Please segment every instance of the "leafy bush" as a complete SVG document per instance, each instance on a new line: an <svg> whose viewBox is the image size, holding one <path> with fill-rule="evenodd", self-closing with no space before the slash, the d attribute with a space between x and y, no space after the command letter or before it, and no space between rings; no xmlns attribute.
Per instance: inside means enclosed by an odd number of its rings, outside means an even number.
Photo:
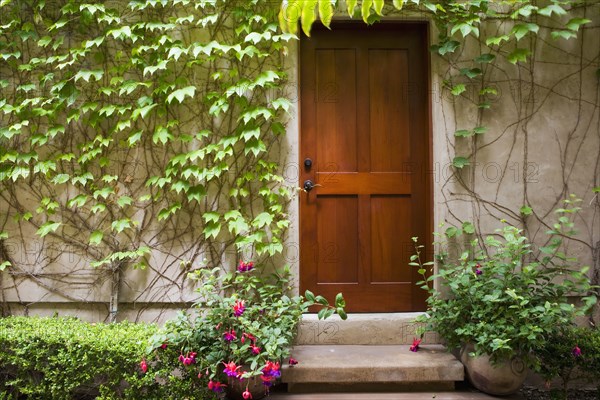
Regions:
<svg viewBox="0 0 600 400"><path fill-rule="evenodd" d="M483 244L471 236L468 247L460 251L457 258L441 252L437 256L441 266L435 275L425 267L433 264L421 262L419 251L412 258L412 265L419 267L419 273L423 275L422 288L429 292L428 311L419 321L427 323L427 329L435 330L446 340L449 348L456 348L469 343L474 345L476 355L489 354L494 361L511 359L514 355L526 358L532 367L536 367L534 357L530 357L531 353L544 344L547 336L558 327L571 324L575 316L587 312L597 301L587 275L588 267L578 268L574 260L562 252L563 238L574 235L572 218L580 208L575 206L578 200L573 197L566 201L566 207L556 211L561 215L549 233L549 244L541 248L539 254L535 254L529 241L520 229L507 224L494 235L486 237ZM463 232L468 235L475 234L473 225L466 223L461 230L453 227L447 229L441 244L446 248L449 238L457 239ZM568 299L568 295L582 295L585 307L575 307ZM440 286L439 290L432 285L434 280L439 280Z"/></svg>
<svg viewBox="0 0 600 400"><path fill-rule="evenodd" d="M140 363L147 346L147 337L151 336L157 329L154 325L125 323L111 324L91 324L72 318L7 317L0 320L0 392L4 392L5 399L80 399L159 398L153 397L159 385L141 372Z"/></svg>
<svg viewBox="0 0 600 400"><path fill-rule="evenodd" d="M540 367L540 372L548 382L558 377L562 384L560 396L565 399L569 382L576 380L585 380L597 384L600 391L600 329L591 329L583 327L567 326L559 328L546 338L545 344L537 350L536 354Z"/></svg>
<svg viewBox="0 0 600 400"><path fill-rule="evenodd" d="M336 296L335 305L330 305L326 299L307 291L305 296L287 296L291 288L289 267L285 267L269 273L261 268L254 268L254 263L241 261L236 272L225 273L219 268L198 270L195 274L201 284L198 290L200 296L195 317L182 312L151 339L147 374L155 376L158 381L169 382L161 389L196 392L200 389L212 391L215 395L233 387L247 398L260 398L280 377L282 362L296 362L290 358L290 351L302 313L307 312L310 307L320 307L319 318L327 318L335 313L346 320L345 303L342 294Z"/></svg>

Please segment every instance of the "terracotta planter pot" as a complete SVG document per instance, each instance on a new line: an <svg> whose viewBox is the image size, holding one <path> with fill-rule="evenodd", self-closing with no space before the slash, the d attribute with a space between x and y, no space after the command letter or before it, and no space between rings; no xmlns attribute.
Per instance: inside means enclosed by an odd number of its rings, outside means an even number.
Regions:
<svg viewBox="0 0 600 400"><path fill-rule="evenodd" d="M472 357L468 354L474 350L472 345L463 346L461 353L461 361L464 365L466 369L466 374L469 380L474 387L483 392L493 395L508 395L517 392L522 385L527 375L527 367L524 361L520 358L516 357L510 360L493 364L488 355L484 355L475 357Z"/></svg>
<svg viewBox="0 0 600 400"><path fill-rule="evenodd" d="M265 386L262 383L261 379L258 377L252 377L252 378L241 381L237 379L233 379L229 382L227 388L227 398L230 400L244 400L242 394L247 389L251 394L253 400L261 399L266 396Z"/></svg>

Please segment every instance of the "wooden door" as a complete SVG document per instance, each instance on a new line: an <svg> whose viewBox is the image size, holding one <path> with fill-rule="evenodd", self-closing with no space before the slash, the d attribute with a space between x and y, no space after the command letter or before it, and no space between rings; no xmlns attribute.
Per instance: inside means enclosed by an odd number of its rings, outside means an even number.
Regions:
<svg viewBox="0 0 600 400"><path fill-rule="evenodd" d="M425 310L425 292L415 285L419 278L414 267L407 266L414 249L411 237L418 236L424 244L431 242L431 184L429 163L430 149L427 43L427 27L420 23L364 25L340 23L331 30L315 27L310 38L301 39L301 121L300 148L301 186L307 179L316 184L312 190L300 194L300 284L302 293L307 289L323 295L332 301L338 292L343 292L349 312L384 312Z"/></svg>

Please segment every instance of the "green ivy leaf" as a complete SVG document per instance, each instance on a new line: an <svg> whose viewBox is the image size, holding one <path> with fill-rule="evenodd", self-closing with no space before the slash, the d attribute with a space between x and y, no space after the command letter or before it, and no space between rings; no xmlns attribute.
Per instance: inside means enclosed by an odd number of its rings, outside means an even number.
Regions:
<svg viewBox="0 0 600 400"><path fill-rule="evenodd" d="M469 137L473 135L473 134L471 131L467 130L459 130L454 133L454 135L457 137Z"/></svg>
<svg viewBox="0 0 600 400"><path fill-rule="evenodd" d="M131 220L128 218L123 219L117 220L112 222L111 226L112 230L118 233L122 232L126 229L131 228Z"/></svg>
<svg viewBox="0 0 600 400"><path fill-rule="evenodd" d="M567 22L566 27L568 29L574 31L578 31L581 25L587 24L593 21L589 20L591 19L579 18L572 18Z"/></svg>
<svg viewBox="0 0 600 400"><path fill-rule="evenodd" d="M333 7L330 0L318 0L319 6L319 17L324 26L329 27L333 17L334 12Z"/></svg>
<svg viewBox="0 0 600 400"><path fill-rule="evenodd" d="M5 262L0 263L0 272L5 270L8 266L9 267L13 265L8 261L3 261Z"/></svg>
<svg viewBox="0 0 600 400"><path fill-rule="evenodd" d="M557 31L553 31L551 32L551 36L554 40L563 39L568 40L572 38L576 38L578 36L575 32L567 30L561 30Z"/></svg>
<svg viewBox="0 0 600 400"><path fill-rule="evenodd" d="M273 220L273 215L270 214L266 212L261 212L252 222L252 226L260 229L271 224Z"/></svg>
<svg viewBox="0 0 600 400"><path fill-rule="evenodd" d="M369 24L369 18L371 14L371 7L373 3L373 0L363 0L362 2L361 11L362 17L364 22L368 24Z"/></svg>
<svg viewBox="0 0 600 400"><path fill-rule="evenodd" d="M445 234L448 238L451 238L457 235L458 231L459 230L455 227L450 227L446 229Z"/></svg>
<svg viewBox="0 0 600 400"><path fill-rule="evenodd" d="M99 245L102 241L104 235L103 232L97 230L92 232L89 239L89 243L93 245Z"/></svg>
<svg viewBox="0 0 600 400"><path fill-rule="evenodd" d="M513 64L515 64L520 61L525 62L526 62L527 58L527 56L531 54L531 51L527 49L521 48L515 48L507 57L508 61L512 63Z"/></svg>
<svg viewBox="0 0 600 400"><path fill-rule="evenodd" d="M487 127L483 126L477 126L479 127L475 127L473 131L474 134L483 134L487 132Z"/></svg>
<svg viewBox="0 0 600 400"><path fill-rule="evenodd" d="M404 4L404 0L393 0L393 5L396 9L400 10L402 9Z"/></svg>
<svg viewBox="0 0 600 400"><path fill-rule="evenodd" d="M45 237L47 235L52 232L54 232L61 226L61 222L60 222L49 221L40 226L41 227L37 230L36 234L41 237Z"/></svg>
<svg viewBox="0 0 600 400"><path fill-rule="evenodd" d="M183 103L185 97L191 97L193 98L195 94L196 88L195 86L188 86L181 89L176 90L167 96L166 103L170 104L175 100L177 100L177 103Z"/></svg>
<svg viewBox="0 0 600 400"><path fill-rule="evenodd" d="M524 36L530 32L532 32L537 33L539 30L539 26L535 24L531 23L519 23L521 24L516 24L513 28L510 34L514 34L517 40L519 40L524 37Z"/></svg>
<svg viewBox="0 0 600 400"><path fill-rule="evenodd" d="M455 96L459 96L461 94L466 91L466 86L463 84L457 84L451 89L451 93Z"/></svg>
<svg viewBox="0 0 600 400"><path fill-rule="evenodd" d="M466 221L468 222L463 222L462 227L462 231L463 231L468 234L473 234L475 233L475 229L474 225L470 222Z"/></svg>
<svg viewBox="0 0 600 400"><path fill-rule="evenodd" d="M494 54L488 53L484 53L474 59L475 62L480 63L489 63L493 61L496 57Z"/></svg>
<svg viewBox="0 0 600 400"><path fill-rule="evenodd" d="M461 169L465 167L466 166L470 165L470 163L468 159L464 157L455 157L453 160L453 166L459 169Z"/></svg>
<svg viewBox="0 0 600 400"><path fill-rule="evenodd" d="M526 205L525 205L520 208L520 213L525 216L527 216L531 215L533 211L532 208Z"/></svg>

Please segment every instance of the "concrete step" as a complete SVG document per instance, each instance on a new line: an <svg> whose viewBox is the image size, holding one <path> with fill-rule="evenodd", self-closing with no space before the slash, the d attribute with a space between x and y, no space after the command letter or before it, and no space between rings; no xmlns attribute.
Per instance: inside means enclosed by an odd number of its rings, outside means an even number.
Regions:
<svg viewBox="0 0 600 400"><path fill-rule="evenodd" d="M398 393L384 393L380 392L360 393L349 392L343 393L308 393L304 394L296 393L274 393L269 396L268 400L425 400L429 399L434 400L491 400L499 398L478 392L468 391L440 392L426 391L424 392ZM520 394L509 396L503 396L502 400L525 400Z"/></svg>
<svg viewBox="0 0 600 400"><path fill-rule="evenodd" d="M353 392L369 390L386 391L437 390L453 390L455 382L464 380L464 369L461 363L441 345L423 345L418 352L411 352L408 345L321 345L319 346L294 346L292 356L299 361L298 365L291 367L285 366L282 372L282 381L287 383L289 392L313 392L342 391Z"/></svg>
<svg viewBox="0 0 600 400"><path fill-rule="evenodd" d="M393 344L402 345L410 345L417 334L417 328L422 325L414 322L415 317L423 313L383 313L379 314L349 314L348 319L343 322L337 315L325 320L318 320L317 314L304 314L299 327L298 335L296 345L389 345ZM440 344L440 338L433 332L428 332L423 339L422 344Z"/></svg>

